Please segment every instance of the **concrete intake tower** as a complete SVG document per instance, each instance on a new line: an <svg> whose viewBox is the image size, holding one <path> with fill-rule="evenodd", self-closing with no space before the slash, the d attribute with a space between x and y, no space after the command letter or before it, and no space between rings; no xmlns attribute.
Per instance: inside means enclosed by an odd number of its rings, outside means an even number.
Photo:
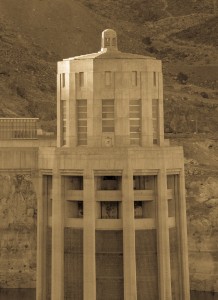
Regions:
<svg viewBox="0 0 218 300"><path fill-rule="evenodd" d="M189 300L189 283L184 172L183 148L169 145L169 141L164 139L163 100L163 85L161 61L151 57L119 52L116 32L108 28L102 33L101 52L74 57L58 62L57 87L57 147L39 147L37 152L38 184L38 209L37 300Z"/></svg>

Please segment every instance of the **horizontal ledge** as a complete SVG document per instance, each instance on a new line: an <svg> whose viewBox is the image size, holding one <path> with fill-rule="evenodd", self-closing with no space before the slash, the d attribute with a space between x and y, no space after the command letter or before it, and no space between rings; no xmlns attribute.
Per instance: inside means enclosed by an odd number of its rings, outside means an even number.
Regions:
<svg viewBox="0 0 218 300"><path fill-rule="evenodd" d="M94 170L94 176L122 176L123 171L121 170L113 170L107 169L109 170Z"/></svg>
<svg viewBox="0 0 218 300"><path fill-rule="evenodd" d="M122 230L123 228L123 224L122 219L96 219L96 229L99 230L99 229L106 230L113 230L111 229L118 230Z"/></svg>
<svg viewBox="0 0 218 300"><path fill-rule="evenodd" d="M118 254L123 255L123 252L117 251L118 252L113 251L115 252L108 252L104 251L100 252L101 251L96 251L96 254L103 254L110 255L114 255Z"/></svg>
<svg viewBox="0 0 218 300"><path fill-rule="evenodd" d="M102 191L97 191L96 194L96 201L121 201L122 199L122 192L119 190L100 190Z"/></svg>
<svg viewBox="0 0 218 300"><path fill-rule="evenodd" d="M146 219L135 219L135 229L138 230L151 229L155 229L156 227L156 220L153 218L148 218Z"/></svg>
<svg viewBox="0 0 218 300"><path fill-rule="evenodd" d="M96 279L97 281L100 280L98 281L103 280L109 280L107 279L116 280L124 280L124 278L122 277L115 276L117 277L113 276L114 277L110 276L105 276L103 277L97 277Z"/></svg>
<svg viewBox="0 0 218 300"><path fill-rule="evenodd" d="M123 230L123 220L121 219L96 219L95 222L95 230ZM135 230L157 229L156 226L156 219L152 218L149 218L145 219L134 219L135 226ZM83 229L84 225L83 218L65 218L64 225L66 227L70 227L74 228ZM175 223L175 217L171 217L169 218L168 219L168 228L174 228L176 224ZM52 217L48 217L48 227L52 227Z"/></svg>
<svg viewBox="0 0 218 300"><path fill-rule="evenodd" d="M81 218L67 218L64 223L65 224L65 228L66 227L81 228L83 228L83 219Z"/></svg>
<svg viewBox="0 0 218 300"><path fill-rule="evenodd" d="M137 200L140 201L146 201L146 200L150 201L154 200L155 196L155 194L153 190L134 190L134 200L137 201Z"/></svg>
<svg viewBox="0 0 218 300"><path fill-rule="evenodd" d="M80 169L76 170L73 170L73 171L69 169L60 169L59 172L60 170L60 175L67 176L83 176L84 170Z"/></svg>
<svg viewBox="0 0 218 300"><path fill-rule="evenodd" d="M83 197L83 190L68 190L66 191L65 200L67 200L82 201Z"/></svg>
<svg viewBox="0 0 218 300"><path fill-rule="evenodd" d="M159 170L158 169L146 170L135 169L134 171L133 169L133 176L153 176L158 175Z"/></svg>

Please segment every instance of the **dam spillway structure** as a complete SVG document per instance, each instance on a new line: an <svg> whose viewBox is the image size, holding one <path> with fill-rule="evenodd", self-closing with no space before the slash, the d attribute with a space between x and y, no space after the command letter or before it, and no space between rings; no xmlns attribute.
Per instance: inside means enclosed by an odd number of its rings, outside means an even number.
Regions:
<svg viewBox="0 0 218 300"><path fill-rule="evenodd" d="M169 141L164 138L163 101L163 82L161 61L151 57L120 52L118 49L116 32L110 28L102 32L101 50L96 53L73 57L58 62L57 81L57 147L40 147L38 153L38 225L37 272L37 300L189 300L189 283L186 214L184 175L183 148L176 146L170 146Z"/></svg>

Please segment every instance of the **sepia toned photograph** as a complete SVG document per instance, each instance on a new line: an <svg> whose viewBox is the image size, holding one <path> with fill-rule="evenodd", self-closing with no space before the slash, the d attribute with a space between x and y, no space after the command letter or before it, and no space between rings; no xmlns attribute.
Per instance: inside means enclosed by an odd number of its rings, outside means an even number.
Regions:
<svg viewBox="0 0 218 300"><path fill-rule="evenodd" d="M218 300L218 0L0 0L0 300Z"/></svg>

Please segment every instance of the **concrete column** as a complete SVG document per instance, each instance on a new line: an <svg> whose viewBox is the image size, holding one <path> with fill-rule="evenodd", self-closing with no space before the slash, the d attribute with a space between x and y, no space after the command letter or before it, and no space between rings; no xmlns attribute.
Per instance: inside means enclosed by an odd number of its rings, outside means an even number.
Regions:
<svg viewBox="0 0 218 300"><path fill-rule="evenodd" d="M60 174L59 175L57 170L57 172L53 174L52 200L52 257L52 261L51 284L51 300L64 300L64 199L62 195L62 182Z"/></svg>
<svg viewBox="0 0 218 300"><path fill-rule="evenodd" d="M179 186L178 190L180 197L179 196L178 207L178 211L177 215L178 221L178 231L180 242L180 251L179 256L180 254L181 271L181 275L182 300L190 300L190 294L189 275L188 254L187 230L186 209L185 188L185 182L184 169L183 169L179 176Z"/></svg>
<svg viewBox="0 0 218 300"><path fill-rule="evenodd" d="M69 74L69 104L68 108L69 108L68 114L67 116L69 121L68 124L68 128L69 144L68 142L69 147L75 147L77 144L77 128L76 124L77 120L76 109L76 98L75 93L76 95L76 90L75 73L73 72Z"/></svg>
<svg viewBox="0 0 218 300"><path fill-rule="evenodd" d="M83 235L83 279L84 277L83 285L83 289L84 293L83 298L85 300L96 300L96 275L95 242L95 195L94 176L92 170L88 171L84 174L83 195L84 215L83 222L84 220Z"/></svg>
<svg viewBox="0 0 218 300"><path fill-rule="evenodd" d="M136 265L135 242L135 237L134 214L134 202L133 179L133 173L130 171L128 171L123 174L122 183L122 207L123 229L123 253L124 275L124 300L136 300L137 298L136 272Z"/></svg>
<svg viewBox="0 0 218 300"><path fill-rule="evenodd" d="M158 101L159 105L158 110L158 130L159 140L159 144L162 145L164 144L164 114L163 105L164 107L163 100L163 77L162 72L159 72L158 75Z"/></svg>
<svg viewBox="0 0 218 300"><path fill-rule="evenodd" d="M141 106L142 112L142 118L141 127L142 125L141 132L141 145L144 146L152 145L153 143L153 135L152 114L152 108L151 103L152 99L151 88L152 84L150 76L150 73L146 72L141 72L141 98L142 108Z"/></svg>
<svg viewBox="0 0 218 300"><path fill-rule="evenodd" d="M61 142L62 136L61 129L61 125L60 118L61 120L60 112L61 114L60 107L61 91L61 74L58 73L57 76L57 147L61 147Z"/></svg>
<svg viewBox="0 0 218 300"><path fill-rule="evenodd" d="M46 195L44 194L46 183L47 183L45 179L43 180L43 176L41 174L37 174L35 178L33 179L35 188L37 195L37 261L36 284L36 300L46 300L46 242L47 222L47 210Z"/></svg>
<svg viewBox="0 0 218 300"><path fill-rule="evenodd" d="M157 227L158 249L158 262L159 284L159 300L172 300L171 283L170 259L169 231L168 222L168 212L167 189L167 178L166 171L163 167L159 172L158 176L157 185Z"/></svg>

